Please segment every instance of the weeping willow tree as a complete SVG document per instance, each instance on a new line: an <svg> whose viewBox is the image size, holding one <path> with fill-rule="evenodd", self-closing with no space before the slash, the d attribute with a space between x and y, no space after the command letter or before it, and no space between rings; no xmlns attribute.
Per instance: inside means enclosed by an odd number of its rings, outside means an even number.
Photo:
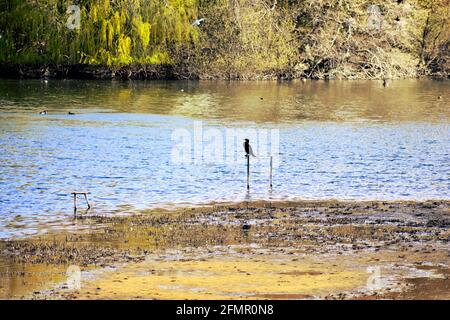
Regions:
<svg viewBox="0 0 450 320"><path fill-rule="evenodd" d="M158 1L138 0L86 0L73 3L61 0L3 0L0 4L0 61L19 63L71 63L100 64L109 66L136 63L165 64L172 62L169 52L186 42L195 42L198 37L198 30L190 25L197 14L196 0L162 0ZM76 4L80 10L80 28L68 28L67 23L69 16L68 5Z"/></svg>

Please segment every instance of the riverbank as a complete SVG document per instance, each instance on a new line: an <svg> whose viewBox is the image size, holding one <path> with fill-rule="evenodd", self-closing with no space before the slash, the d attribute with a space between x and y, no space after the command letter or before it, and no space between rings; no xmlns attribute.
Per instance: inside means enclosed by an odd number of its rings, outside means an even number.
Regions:
<svg viewBox="0 0 450 320"><path fill-rule="evenodd" d="M120 79L125 80L129 79L138 80L174 80L185 79L185 75L179 74L171 65L132 65L121 67L109 67L97 65L77 64L70 65L52 64L0 64L0 77L4 78L19 79L64 79L105 80Z"/></svg>
<svg viewBox="0 0 450 320"><path fill-rule="evenodd" d="M111 67L99 65L77 64L70 65L56 64L0 64L0 78L11 79L71 79L94 80L251 80L305 80L309 79L314 80L388 80L413 78L418 78L417 76L411 77L367 77L363 75L347 77L343 74L339 75L319 77L307 72L296 72L293 70L269 70L259 73L248 73L244 75L237 73L210 74L196 73L185 70L181 66L165 65L135 64L119 67ZM449 75L445 73L428 74L426 78L444 79L448 79Z"/></svg>
<svg viewBox="0 0 450 320"><path fill-rule="evenodd" d="M450 201L404 202L379 202L302 201L298 202L256 202L214 205L195 208L179 208L172 210L153 210L126 217L93 215L81 215L77 217L77 228L66 231L61 230L21 240L1 241L0 267L1 272L0 297L10 299L222 299L271 298L294 299L371 299L376 298L435 299L450 299L450 257L449 253L450 221ZM80 269L79 281L74 284L72 271Z"/></svg>

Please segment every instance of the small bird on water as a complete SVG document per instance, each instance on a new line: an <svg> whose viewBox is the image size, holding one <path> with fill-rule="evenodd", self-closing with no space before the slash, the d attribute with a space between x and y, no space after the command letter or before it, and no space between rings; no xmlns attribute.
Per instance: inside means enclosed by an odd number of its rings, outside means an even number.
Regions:
<svg viewBox="0 0 450 320"><path fill-rule="evenodd" d="M43 115L47 115L47 111L45 110L42 111L38 114Z"/></svg>
<svg viewBox="0 0 450 320"><path fill-rule="evenodd" d="M243 145L244 145L245 153L246 151L246 156L252 155L250 156L256 157L253 152L251 145L249 143L249 139L248 139L243 140L245 141Z"/></svg>
<svg viewBox="0 0 450 320"><path fill-rule="evenodd" d="M75 115L75 113L69 111L68 114L69 115Z"/></svg>

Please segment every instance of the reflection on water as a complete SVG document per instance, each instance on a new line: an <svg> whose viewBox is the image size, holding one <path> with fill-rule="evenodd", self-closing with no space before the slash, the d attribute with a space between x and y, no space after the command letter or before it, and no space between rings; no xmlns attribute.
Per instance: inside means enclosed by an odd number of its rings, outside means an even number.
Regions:
<svg viewBox="0 0 450 320"><path fill-rule="evenodd" d="M233 201L245 199L245 160L237 164L192 162L187 164L174 164L171 160L173 142L170 135L179 128L193 129L194 121L202 120L203 128L216 128L224 132L226 128L278 129L280 133L280 165L274 172L274 188L270 194L267 185L267 155L257 155L260 161L252 165L252 186L249 199L267 198L416 199L449 199L450 146L448 101L450 97L449 81L398 81L385 88L378 82L337 81L299 83L247 82L110 82L50 81L46 84L38 81L20 81L0 80L0 159L2 166L0 173L0 238L36 231L36 226L45 220L47 226L56 227L71 223L72 203L70 192L74 190L89 190L97 213L129 212L138 208L186 203L195 204L224 200ZM37 113L47 109L48 115L42 116ZM77 115L67 115L71 110Z"/></svg>
<svg viewBox="0 0 450 320"><path fill-rule="evenodd" d="M251 121L257 123L269 122L274 123L310 120L325 121L423 121L448 120L449 115L448 104L449 81L411 80L395 81L386 89L378 81L332 81L328 82L312 81L304 83L288 82L277 84L273 82L192 82L187 81L169 82L157 82L59 81L51 81L47 84L36 81L10 81L0 80L0 100L2 113L9 112L32 113L45 108L50 112L62 113L68 110L76 110L92 113L101 112L136 113L167 115L177 115L207 119Z"/></svg>

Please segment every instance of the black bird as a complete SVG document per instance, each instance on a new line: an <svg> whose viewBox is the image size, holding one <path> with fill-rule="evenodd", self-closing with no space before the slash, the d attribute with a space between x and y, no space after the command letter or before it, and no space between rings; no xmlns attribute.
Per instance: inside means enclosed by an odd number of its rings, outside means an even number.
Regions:
<svg viewBox="0 0 450 320"><path fill-rule="evenodd" d="M246 151L246 156L252 155L250 156L256 157L253 152L251 145L249 143L249 139L245 139L245 141L243 145L244 145L245 153Z"/></svg>
<svg viewBox="0 0 450 320"><path fill-rule="evenodd" d="M75 113L69 111L68 114L69 115L75 115Z"/></svg>
<svg viewBox="0 0 450 320"><path fill-rule="evenodd" d="M38 114L43 115L47 115L47 111L45 110L42 111Z"/></svg>

